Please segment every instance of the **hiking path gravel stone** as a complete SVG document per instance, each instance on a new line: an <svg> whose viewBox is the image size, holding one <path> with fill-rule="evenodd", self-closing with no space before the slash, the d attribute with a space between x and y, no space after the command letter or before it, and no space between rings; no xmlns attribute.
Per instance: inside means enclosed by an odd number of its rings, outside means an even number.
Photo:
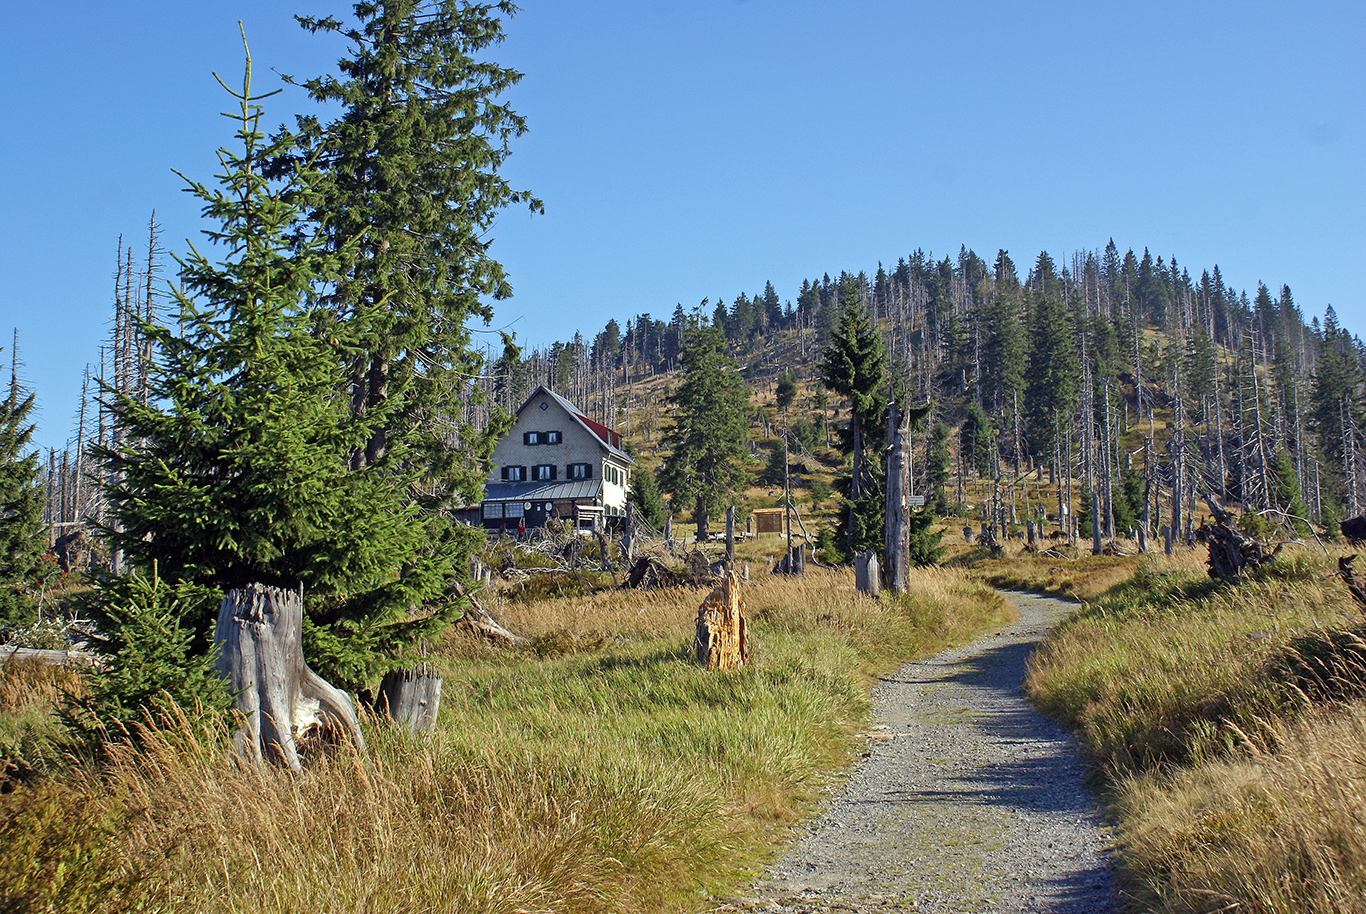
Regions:
<svg viewBox="0 0 1366 914"><path fill-rule="evenodd" d="M874 689L874 724L867 753L804 836L751 888L749 896L724 903L716 911L827 912L1054 912L1058 914L1104 914L1120 910L1107 854L1108 834L1084 782L1087 772L1067 731L1026 703L1021 688L1027 657L1054 624L1076 608L1074 603L1031 594L1005 594L1019 609L1019 621L970 645L905 665Z"/></svg>

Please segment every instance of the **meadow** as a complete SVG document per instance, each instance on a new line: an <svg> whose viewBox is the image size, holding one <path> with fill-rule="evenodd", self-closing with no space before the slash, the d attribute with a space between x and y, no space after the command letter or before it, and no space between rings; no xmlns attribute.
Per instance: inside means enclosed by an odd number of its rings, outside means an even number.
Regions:
<svg viewBox="0 0 1366 914"><path fill-rule="evenodd" d="M80 689L79 675L10 664L0 671L0 736L12 757L25 754L35 773L0 798L0 911L288 911L639 912L703 910L742 888L861 751L869 713L869 686L878 674L1009 621L1010 606L961 568L917 571L908 596L871 599L856 593L848 571L815 569L799 579L758 576L742 593L752 622L753 663L730 673L708 673L691 662L692 621L705 590L603 591L563 599L485 598L503 623L530 639L525 650L500 650L457 632L432 647L430 660L446 678L437 731L419 736L367 717L364 753L345 748L314 756L303 775L238 763L230 756L229 721L202 722L182 712L151 721L99 765L64 754L54 713L66 691Z"/></svg>

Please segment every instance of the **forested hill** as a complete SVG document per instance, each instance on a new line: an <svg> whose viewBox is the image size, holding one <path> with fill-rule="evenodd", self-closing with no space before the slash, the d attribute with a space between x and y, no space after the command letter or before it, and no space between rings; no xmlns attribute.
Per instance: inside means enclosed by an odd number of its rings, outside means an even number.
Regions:
<svg viewBox="0 0 1366 914"><path fill-rule="evenodd" d="M773 286L723 302L677 305L666 322L646 313L610 320L601 332L522 353L509 345L493 371L496 398L513 409L536 383L548 383L609 424L635 427L642 412L666 408L629 393L642 381L674 371L686 327L700 322L723 328L730 349L756 387L769 390L780 371L792 366L800 377L813 378L844 298L856 294L882 331L896 388L933 407L931 428L955 429L957 465L969 474L991 475L991 466L1064 465L1077 477L1120 480L1122 468L1144 447L1163 485L1178 487L1186 503L1208 493L1243 501L1248 508L1277 508L1331 522L1344 510L1356 515L1366 491L1359 487L1365 346L1338 323L1332 308L1307 320L1285 284L1274 292L1262 283L1250 293L1227 286L1215 265L1194 276L1176 260L1119 250L1112 240L1103 250L1073 254L1064 264L1041 252L1023 276L1004 250L989 263L968 249L937 261L918 250L893 267L804 281L794 302L782 302ZM920 460L916 473L945 476L932 461Z"/></svg>

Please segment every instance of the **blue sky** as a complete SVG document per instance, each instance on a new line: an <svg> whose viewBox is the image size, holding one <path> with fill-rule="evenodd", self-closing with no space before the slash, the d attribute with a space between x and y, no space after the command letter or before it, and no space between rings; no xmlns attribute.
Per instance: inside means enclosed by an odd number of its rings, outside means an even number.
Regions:
<svg viewBox="0 0 1366 914"><path fill-rule="evenodd" d="M1350 3L821 3L798 0L526 0L493 58L526 74L508 100L529 122L504 171L512 183L544 199L545 216L508 210L493 230L493 251L510 272L516 297L498 305L498 324L537 346L643 312L665 319L677 304L757 292L771 279L782 299L794 299L802 278L891 265L917 248L941 257L967 245L988 260L1005 247L1023 272L1041 249L1059 259L1107 243L1176 259L1194 274L1217 263L1235 288L1288 284L1306 315L1333 305L1349 330L1366 333L1366 4ZM82 368L96 362L110 321L115 253L120 233L141 251L154 208L166 248L182 252L203 226L173 167L204 181L215 173L214 149L231 141L227 98L210 74L240 81L242 56L236 21L244 22L260 89L278 87L278 72L306 76L329 68L341 46L299 30L291 14L348 14L349 4L319 0L216 3L108 0L24 5L10 11L0 77L9 88L9 136L0 151L0 355L17 327L23 379L39 395L38 443L59 448L74 431ZM268 103L267 122L282 122L309 103L291 88Z"/></svg>

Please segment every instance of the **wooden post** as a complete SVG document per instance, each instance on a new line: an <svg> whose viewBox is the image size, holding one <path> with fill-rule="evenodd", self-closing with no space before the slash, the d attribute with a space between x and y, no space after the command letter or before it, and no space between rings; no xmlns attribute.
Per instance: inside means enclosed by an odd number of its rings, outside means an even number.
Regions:
<svg viewBox="0 0 1366 914"><path fill-rule="evenodd" d="M878 597L881 589L881 581L876 554L870 550L864 550L857 554L855 558L856 590L872 597Z"/></svg>
<svg viewBox="0 0 1366 914"><path fill-rule="evenodd" d="M435 727L441 698L442 678L433 674L425 662L414 667L392 670L385 675L380 686L379 710L396 723L416 732L430 730Z"/></svg>
<svg viewBox="0 0 1366 914"><path fill-rule="evenodd" d="M698 609L694 647L697 663L709 670L728 670L749 662L749 646L746 620L742 603L739 597L739 582L734 572L728 570L723 573L721 582L703 602Z"/></svg>
<svg viewBox="0 0 1366 914"><path fill-rule="evenodd" d="M297 771L301 768L298 748L301 741L322 731L347 737L363 750L364 744L351 700L345 693L323 680L306 665L302 651L302 592L255 584L229 592L223 599L213 639L219 650L217 669L228 680L231 691L237 695L237 708L246 718L246 725L236 736L238 750L254 760L265 759Z"/></svg>

